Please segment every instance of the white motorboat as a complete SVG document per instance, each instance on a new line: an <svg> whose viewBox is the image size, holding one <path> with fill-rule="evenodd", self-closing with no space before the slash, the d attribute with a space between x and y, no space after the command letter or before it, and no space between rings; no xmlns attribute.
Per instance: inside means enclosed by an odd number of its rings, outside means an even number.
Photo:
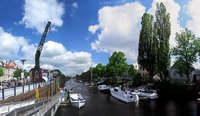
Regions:
<svg viewBox="0 0 200 116"><path fill-rule="evenodd" d="M113 87L115 88L110 88L111 95L116 98L120 100L128 103L129 102L135 102L139 100L139 96L136 94L131 94L131 92L126 90L124 91L123 91L118 87Z"/></svg>
<svg viewBox="0 0 200 116"><path fill-rule="evenodd" d="M70 98L70 101L72 106L79 108L83 107L85 105L85 101L81 95L80 93L71 93L69 94Z"/></svg>
<svg viewBox="0 0 200 116"><path fill-rule="evenodd" d="M139 90L134 90L136 91L130 93L134 94L138 94L139 97L150 99L157 99L158 97L158 95L156 91L155 90L153 91L146 91L143 89L137 89Z"/></svg>
<svg viewBox="0 0 200 116"><path fill-rule="evenodd" d="M98 85L98 90L101 92L109 92L110 88L110 86L104 85Z"/></svg>

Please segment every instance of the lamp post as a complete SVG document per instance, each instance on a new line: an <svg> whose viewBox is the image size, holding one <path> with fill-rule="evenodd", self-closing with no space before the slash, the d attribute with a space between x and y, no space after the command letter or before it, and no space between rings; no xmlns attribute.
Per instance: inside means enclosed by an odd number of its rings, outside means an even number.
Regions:
<svg viewBox="0 0 200 116"><path fill-rule="evenodd" d="M23 66L22 65L22 69L21 78L24 78L24 64L26 60L24 59L22 59L20 60Z"/></svg>

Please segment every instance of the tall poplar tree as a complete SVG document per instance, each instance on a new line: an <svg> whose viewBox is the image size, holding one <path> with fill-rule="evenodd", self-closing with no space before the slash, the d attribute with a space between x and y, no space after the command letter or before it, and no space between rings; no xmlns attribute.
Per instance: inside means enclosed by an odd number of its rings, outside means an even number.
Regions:
<svg viewBox="0 0 200 116"><path fill-rule="evenodd" d="M170 61L169 46L169 40L171 32L170 14L167 12L166 8L163 3L157 3L157 7L155 15L156 17L155 26L155 41L157 41L157 71L161 76L161 78L165 77L166 78L168 71L168 69L170 65Z"/></svg>
<svg viewBox="0 0 200 116"><path fill-rule="evenodd" d="M140 65L140 66L145 68L149 73L150 77L154 76L153 75L154 69L155 60L153 55L153 16L147 13L144 13L143 15L141 24L142 26L140 33L139 43L138 52L138 59L137 57L138 62Z"/></svg>

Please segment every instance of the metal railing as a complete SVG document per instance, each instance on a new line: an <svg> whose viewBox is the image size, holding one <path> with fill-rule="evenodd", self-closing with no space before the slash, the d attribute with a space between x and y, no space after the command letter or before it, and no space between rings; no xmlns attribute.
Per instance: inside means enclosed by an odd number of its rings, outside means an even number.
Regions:
<svg viewBox="0 0 200 116"><path fill-rule="evenodd" d="M50 84L48 83L34 83L32 84L26 85L14 87L10 88L0 89L0 100L4 100L12 96L16 96L22 93L26 93L27 92L35 89L39 87L39 86L42 87L45 85Z"/></svg>

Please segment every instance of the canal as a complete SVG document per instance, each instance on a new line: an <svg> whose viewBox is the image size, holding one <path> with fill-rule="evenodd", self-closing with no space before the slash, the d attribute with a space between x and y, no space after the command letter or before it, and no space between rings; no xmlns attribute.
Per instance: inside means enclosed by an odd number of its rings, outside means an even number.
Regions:
<svg viewBox="0 0 200 116"><path fill-rule="evenodd" d="M67 88L72 88L80 92L86 101L85 106L80 109L73 107L69 105L64 107L59 107L55 115L56 116L197 116L199 115L198 111L199 107L196 101L185 100L159 99L151 101L140 101L137 103L125 103L118 100L112 97L111 96L110 100L107 99L107 95L102 93L98 92L97 87L89 87L85 85L82 83L78 83L73 80L70 80L66 82Z"/></svg>

